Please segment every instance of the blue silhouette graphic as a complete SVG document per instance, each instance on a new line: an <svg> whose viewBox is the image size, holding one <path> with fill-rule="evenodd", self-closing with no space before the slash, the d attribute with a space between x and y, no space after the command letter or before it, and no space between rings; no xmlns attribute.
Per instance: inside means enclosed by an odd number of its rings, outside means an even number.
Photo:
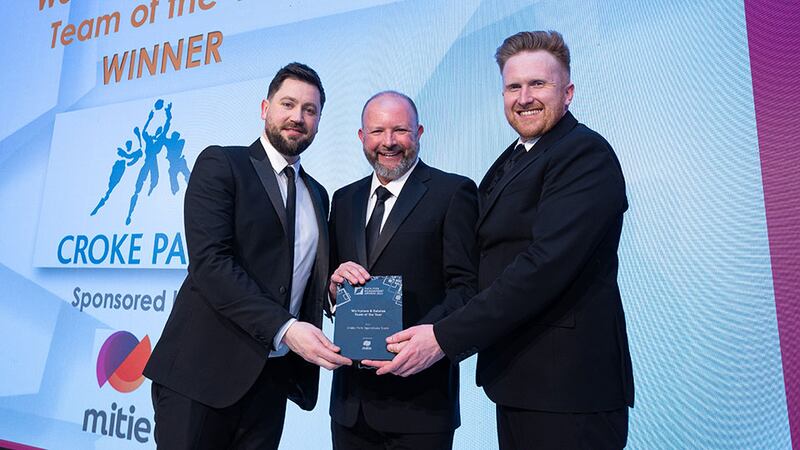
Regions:
<svg viewBox="0 0 800 450"><path fill-rule="evenodd" d="M158 185L159 173L157 156L166 146L166 158L169 164L170 189L174 196L180 189L177 175L182 175L187 185L191 174L183 153L185 142L178 131L173 131L171 137L166 137L172 123L172 103L167 104L164 108L164 99L158 99L151 110L141 132L137 125L133 130L140 147L134 151L132 140L127 140L124 149L118 146L117 151L119 158L113 165L109 176L108 189L90 214L94 216L105 205L113 191L122 179L127 167L133 166L143 159L143 163L139 171L125 223L129 225L138 200L139 195L149 177L148 197ZM156 112L163 109L166 119L163 126L159 126L152 135L148 130Z"/></svg>
<svg viewBox="0 0 800 450"><path fill-rule="evenodd" d="M177 193L179 189L178 178L178 174L182 174L186 183L188 184L190 173L183 152L185 144L185 140L180 138L180 133L176 131L165 142L167 150L166 158L169 163L169 167L168 171L170 178L170 183L171 191L173 195Z"/></svg>
<svg viewBox="0 0 800 450"><path fill-rule="evenodd" d="M154 116L155 111L160 110L163 106L163 99L158 99L154 106L155 109L150 111L148 118L142 130L142 135L145 145L144 156L145 154L145 160L137 179L135 191L131 198L130 203L129 212L126 221L126 225L130 224L132 215L134 210L140 193L146 179L150 176L150 185L147 196L149 196L157 185L159 177L157 157L165 143L165 139L166 134L169 129L172 117L171 112L172 103L170 103L165 107L166 121L163 128L159 126L154 135L150 135L146 130Z"/></svg>
<svg viewBox="0 0 800 450"><path fill-rule="evenodd" d="M124 174L126 166L133 166L142 156L140 132L138 127L134 127L134 131L139 141L139 149L132 152L132 141L128 140L125 144L126 150L124 150L120 147L117 148L117 155L123 159L118 159L113 166L109 178L108 189L90 215L94 216L106 202Z"/></svg>

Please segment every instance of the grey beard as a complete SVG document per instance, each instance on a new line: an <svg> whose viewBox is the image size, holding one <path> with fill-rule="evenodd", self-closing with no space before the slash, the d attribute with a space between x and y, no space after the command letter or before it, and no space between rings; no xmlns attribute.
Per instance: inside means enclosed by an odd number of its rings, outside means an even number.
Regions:
<svg viewBox="0 0 800 450"><path fill-rule="evenodd" d="M391 181L395 180L401 177L413 166L417 159L417 155L413 158L405 158L399 163L397 167L393 169L389 169L382 165L377 160L373 161L370 161L377 175L382 178Z"/></svg>

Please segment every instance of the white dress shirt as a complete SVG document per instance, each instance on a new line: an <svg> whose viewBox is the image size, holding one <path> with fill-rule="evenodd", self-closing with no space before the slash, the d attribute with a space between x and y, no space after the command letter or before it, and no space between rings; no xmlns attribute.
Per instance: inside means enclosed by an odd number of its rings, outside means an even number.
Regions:
<svg viewBox="0 0 800 450"><path fill-rule="evenodd" d="M319 232L316 215L309 191L300 176L300 162L299 158L292 166L295 172L296 198L296 211L293 273L289 311L293 318L289 320L280 328L273 341L276 350L270 352L269 357L283 356L290 350L282 342L284 336L289 327L296 321L301 307L303 295L314 264L319 237ZM260 139L275 175L285 206L287 197L288 181L286 176L283 172L284 168L289 165L286 160L271 144L263 132Z"/></svg>
<svg viewBox="0 0 800 450"><path fill-rule="evenodd" d="M526 152L529 152L534 145L537 143L541 136L540 136L527 140L525 140L521 137L518 138L518 141L515 147L520 144L523 144Z"/></svg>

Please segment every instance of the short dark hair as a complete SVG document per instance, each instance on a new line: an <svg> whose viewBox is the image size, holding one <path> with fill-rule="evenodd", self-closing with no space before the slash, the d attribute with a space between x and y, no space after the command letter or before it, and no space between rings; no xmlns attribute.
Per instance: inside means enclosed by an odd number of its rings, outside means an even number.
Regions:
<svg viewBox="0 0 800 450"><path fill-rule="evenodd" d="M414 115L414 119L418 126L419 120L418 111L416 106L414 102L410 97L405 94L392 90L385 90L377 93L371 96L365 103L362 109L361 118L363 126L363 120L364 114L368 105L374 100L379 97L386 96L392 96L400 98L406 101L410 105Z"/></svg>
<svg viewBox="0 0 800 450"><path fill-rule="evenodd" d="M527 32L528 31L515 34L506 38L502 44L497 50L495 56L496 61L502 71L506 62L513 56L521 52L542 50L547 52L555 57L566 71L569 76L570 72L570 54L569 49L560 33L556 31L539 31Z"/></svg>
<svg viewBox="0 0 800 450"><path fill-rule="evenodd" d="M320 109L324 108L325 100L325 93L320 79L316 71L304 64L296 62L292 62L279 70L269 84L267 95L267 99L271 99L274 94L279 90L283 82L287 79L294 79L300 81L305 82L314 86L318 89L320 96Z"/></svg>

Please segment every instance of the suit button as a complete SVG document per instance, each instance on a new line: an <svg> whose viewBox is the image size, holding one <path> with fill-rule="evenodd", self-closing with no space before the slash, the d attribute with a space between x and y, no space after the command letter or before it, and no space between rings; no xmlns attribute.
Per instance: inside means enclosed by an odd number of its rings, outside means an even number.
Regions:
<svg viewBox="0 0 800 450"><path fill-rule="evenodd" d="M281 294L285 294L286 292L286 288L284 286L280 286L279 291Z"/></svg>

